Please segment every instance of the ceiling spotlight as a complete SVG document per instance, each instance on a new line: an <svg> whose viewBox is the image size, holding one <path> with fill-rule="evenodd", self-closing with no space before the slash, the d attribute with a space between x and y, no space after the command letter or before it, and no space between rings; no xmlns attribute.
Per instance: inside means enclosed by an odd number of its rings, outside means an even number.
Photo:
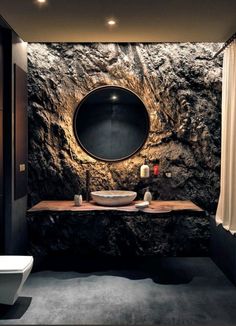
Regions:
<svg viewBox="0 0 236 326"><path fill-rule="evenodd" d="M107 22L107 23L109 26L113 26L116 25L116 21L113 19L109 19Z"/></svg>
<svg viewBox="0 0 236 326"><path fill-rule="evenodd" d="M115 101L119 98L115 95L112 95L111 99L114 101Z"/></svg>

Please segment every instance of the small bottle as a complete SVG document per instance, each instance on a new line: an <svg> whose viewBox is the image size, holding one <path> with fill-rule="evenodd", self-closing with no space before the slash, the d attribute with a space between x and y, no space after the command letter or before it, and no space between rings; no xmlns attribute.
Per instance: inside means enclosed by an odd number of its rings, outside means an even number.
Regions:
<svg viewBox="0 0 236 326"><path fill-rule="evenodd" d="M140 177L143 178L149 178L150 174L150 169L148 165L147 166L147 161L145 160L144 164L141 166L140 171Z"/></svg>
<svg viewBox="0 0 236 326"><path fill-rule="evenodd" d="M153 170L154 176L158 176L159 172L159 167L156 163L153 168Z"/></svg>
<svg viewBox="0 0 236 326"><path fill-rule="evenodd" d="M81 206L82 204L82 195L76 195L75 194L74 199L75 206Z"/></svg>
<svg viewBox="0 0 236 326"><path fill-rule="evenodd" d="M159 161L157 158L154 162L153 171L154 176L156 176L157 177L159 173Z"/></svg>
<svg viewBox="0 0 236 326"><path fill-rule="evenodd" d="M152 200L152 195L150 191L149 192L149 187L147 187L144 195L144 199L142 200L146 201L150 202L148 203L150 204Z"/></svg>

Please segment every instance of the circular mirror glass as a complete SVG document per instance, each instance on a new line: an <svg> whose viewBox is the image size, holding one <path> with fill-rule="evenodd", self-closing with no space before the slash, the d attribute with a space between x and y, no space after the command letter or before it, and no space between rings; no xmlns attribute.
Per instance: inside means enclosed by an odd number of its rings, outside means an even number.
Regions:
<svg viewBox="0 0 236 326"><path fill-rule="evenodd" d="M77 140L80 146L91 156L99 160L108 161L117 161L126 159L136 153L144 144L147 138L149 131L149 116L145 106L141 99L136 94L129 90L121 87L113 86L105 86L95 89L83 98L76 110L74 118L74 129Z"/></svg>

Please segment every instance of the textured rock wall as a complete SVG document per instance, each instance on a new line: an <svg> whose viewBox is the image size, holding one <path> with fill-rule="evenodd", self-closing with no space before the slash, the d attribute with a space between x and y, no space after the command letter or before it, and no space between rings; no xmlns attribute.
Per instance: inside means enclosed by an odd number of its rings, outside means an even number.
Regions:
<svg viewBox="0 0 236 326"><path fill-rule="evenodd" d="M166 200L175 199L189 199L206 209L211 210L215 209L219 193L220 149L220 120L222 55L215 60L209 60L219 48L221 44L194 44L190 43L176 44L34 44L28 45L29 76L29 206L43 199L72 199L75 193L85 192L85 170L89 167L92 177L92 189L126 189L138 191L140 198L145 185L149 184L155 198ZM97 161L88 156L77 144L73 131L73 116L78 103L88 92L97 87L111 84L126 87L137 93L145 103L151 118L151 128L148 140L140 152L128 160L117 163L106 163ZM147 183L139 179L139 169L145 158L151 161L160 159L160 174L157 179L151 178ZM165 172L172 172L172 178L165 178Z"/></svg>
<svg viewBox="0 0 236 326"><path fill-rule="evenodd" d="M92 256L96 257L101 256L128 256L132 257L137 256L203 256L208 255L210 233L209 228L209 218L202 212L176 212L152 214L137 212L134 213L110 211L82 212L62 212L39 211L37 212L28 212L27 221L28 222L30 246L29 247L29 253L35 257L71 255L88 257Z"/></svg>

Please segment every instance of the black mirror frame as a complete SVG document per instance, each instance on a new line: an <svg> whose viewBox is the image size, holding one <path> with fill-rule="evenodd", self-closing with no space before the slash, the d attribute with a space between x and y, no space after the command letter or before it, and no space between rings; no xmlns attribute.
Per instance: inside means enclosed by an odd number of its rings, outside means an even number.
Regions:
<svg viewBox="0 0 236 326"><path fill-rule="evenodd" d="M120 162L126 160L130 158L136 154L142 149L146 142L148 138L150 130L150 117L147 109L146 106L141 98L133 91L127 88L121 86L115 85L111 84L113 85L106 85L97 87L87 93L79 103L76 107L73 119L73 127L74 133L76 140L81 148L86 154L95 159L99 161L110 163ZM124 157L117 159L105 159L101 157L95 155L89 152L84 146L81 142L77 132L76 123L78 113L80 108L84 102L90 95L92 93L100 89L114 87L122 89L131 93L137 97L142 103L145 109L145 111L147 119L147 132L144 138L144 140L136 150L130 154Z"/></svg>

